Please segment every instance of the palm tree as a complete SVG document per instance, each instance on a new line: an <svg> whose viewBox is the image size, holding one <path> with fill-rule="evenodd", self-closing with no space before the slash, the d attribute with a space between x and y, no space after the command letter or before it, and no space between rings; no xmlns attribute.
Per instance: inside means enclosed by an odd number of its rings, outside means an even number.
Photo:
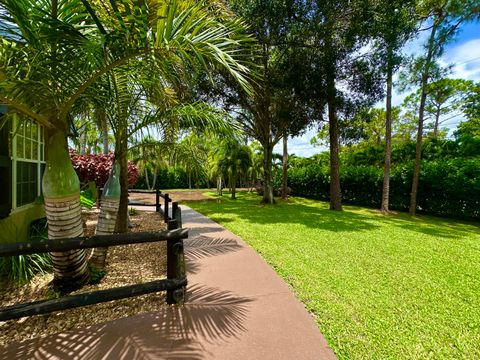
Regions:
<svg viewBox="0 0 480 360"><path fill-rule="evenodd" d="M248 145L242 145L238 140L231 138L224 141L217 154L218 168L223 177L227 180L231 193L231 198L236 200L236 184L240 176L246 176L252 165L252 151Z"/></svg>
<svg viewBox="0 0 480 360"><path fill-rule="evenodd" d="M200 182L204 182L208 179L207 172L207 161L208 151L198 134L192 133L185 137L184 137L180 143L176 144L173 150L172 157L173 163L184 167L188 176L189 189L192 189L192 176L196 181L196 183Z"/></svg>
<svg viewBox="0 0 480 360"><path fill-rule="evenodd" d="M4 33L0 48L1 75L0 80L0 102L8 106L11 114L20 114L30 118L46 128L47 165L43 181L43 188L50 239L81 236L83 232L80 215L79 194L79 182L70 162L66 141L74 104L87 95L90 87L113 70L122 66L128 66L130 61L150 57L170 72L174 72L174 64L191 65L200 64L206 68L220 65L232 74L248 90L248 63L243 62L239 48L251 44L251 38L245 35L242 23L234 19L220 19L210 6L201 2L175 0L155 4L147 0L133 1L122 1L121 6L116 7L116 1L104 2L95 2L95 11L91 0L57 0L47 1L25 0L0 0L0 20L4 26ZM59 286L72 287L85 283L89 279L84 250L70 252L53 254L55 281Z"/></svg>

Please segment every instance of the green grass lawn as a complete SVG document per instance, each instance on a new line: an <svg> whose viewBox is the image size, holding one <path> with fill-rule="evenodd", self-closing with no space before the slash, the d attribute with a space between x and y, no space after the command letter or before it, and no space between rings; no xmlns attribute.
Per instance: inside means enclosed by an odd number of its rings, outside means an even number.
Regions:
<svg viewBox="0 0 480 360"><path fill-rule="evenodd" d="M281 276L291 285L298 297L315 318L320 329L339 358L348 359L480 359L480 229L478 225L437 218L420 216L415 219L403 214L385 216L373 209L345 206L344 212L330 212L327 203L297 198L271 206L258 205L260 198L254 194L239 193L236 202L225 196L219 201L190 202L190 206L220 223L245 240L264 257Z"/></svg>

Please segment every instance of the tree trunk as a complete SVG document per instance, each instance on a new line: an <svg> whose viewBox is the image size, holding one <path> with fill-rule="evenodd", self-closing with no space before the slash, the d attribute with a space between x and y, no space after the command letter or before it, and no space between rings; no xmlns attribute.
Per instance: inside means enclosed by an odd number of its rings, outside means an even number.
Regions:
<svg viewBox="0 0 480 360"><path fill-rule="evenodd" d="M385 152L384 171L382 195L381 208L381 212L389 212L389 200L390 178L391 163L392 143L392 108L393 66L393 50L390 46L387 50L388 63L387 66L387 95L386 99L385 138Z"/></svg>
<svg viewBox="0 0 480 360"><path fill-rule="evenodd" d="M101 124L102 132L103 151L104 155L109 153L109 146L108 129L108 125L105 113L101 110L99 113L99 119Z"/></svg>
<svg viewBox="0 0 480 360"><path fill-rule="evenodd" d="M114 163L110 175L104 187L101 201L100 212L96 228L95 235L106 235L115 233L115 228L119 206L120 192L120 186L118 174L119 171L117 163ZM97 269L102 270L105 268L106 258L108 250L108 247L96 247L94 250L89 262Z"/></svg>
<svg viewBox="0 0 480 360"><path fill-rule="evenodd" d="M421 156L423 135L424 115L428 82L430 74L430 67L433 56L433 52L435 44L435 36L438 25L435 18L431 33L429 40L427 56L425 60L425 67L422 75L421 88L421 96L420 101L418 122L416 146L416 152L414 169L412 183L411 198L409 210L410 215L414 216L416 212L417 202L417 197L421 160Z"/></svg>
<svg viewBox="0 0 480 360"><path fill-rule="evenodd" d="M128 172L127 143L125 138L119 141L118 147L116 147L116 151L115 158L119 163L120 169L120 184L121 190L119 207L117 220L116 227L116 232L123 233L127 232L128 228Z"/></svg>
<svg viewBox="0 0 480 360"><path fill-rule="evenodd" d="M441 110L439 106L438 108L435 115L435 119L433 135L433 139L435 139L435 141L438 137L438 131L440 115Z"/></svg>
<svg viewBox="0 0 480 360"><path fill-rule="evenodd" d="M262 203L267 204L273 204L274 202L273 190L272 177L272 160L273 146L271 143L271 139L267 139L267 144L263 144L264 152L264 187Z"/></svg>
<svg viewBox="0 0 480 360"><path fill-rule="evenodd" d="M84 129L80 135L80 153L81 155L85 155L87 152L87 134L86 125Z"/></svg>
<svg viewBox="0 0 480 360"><path fill-rule="evenodd" d="M236 200L236 178L237 176L236 171L234 171L232 172L231 187L231 199Z"/></svg>
<svg viewBox="0 0 480 360"><path fill-rule="evenodd" d="M153 177L151 190L156 189L157 172L157 170L155 167L153 170Z"/></svg>
<svg viewBox="0 0 480 360"><path fill-rule="evenodd" d="M48 225L48 239L71 238L83 236L83 225L81 216L80 195L80 183L78 177L73 168L68 151L66 136L63 132L57 132L49 136L46 143L47 159L45 172L42 181L45 209ZM54 285L63 291L69 291L80 287L89 281L89 270L84 249L62 252L55 252L50 254L52 259L54 272Z"/></svg>
<svg viewBox="0 0 480 360"><path fill-rule="evenodd" d="M327 101L328 105L330 152L330 210L342 211L341 197L340 174L339 151L339 144L338 121L336 113L336 96L335 81L332 73L330 76L327 76Z"/></svg>
<svg viewBox="0 0 480 360"><path fill-rule="evenodd" d="M146 185L148 190L152 190L151 189L149 182L149 178L148 171L149 170L145 169L145 179Z"/></svg>
<svg viewBox="0 0 480 360"><path fill-rule="evenodd" d="M287 172L288 168L288 136L285 134L283 137L283 148L282 169L282 199L287 200L288 196L288 176Z"/></svg>
<svg viewBox="0 0 480 360"><path fill-rule="evenodd" d="M192 189L191 180L191 172L188 172L188 177L189 189Z"/></svg>
<svg viewBox="0 0 480 360"><path fill-rule="evenodd" d="M326 69L326 98L328 107L329 129L330 157L330 210L342 211L341 196L340 174L339 147L339 126L336 112L337 102L337 94L335 85L336 77L336 64L335 51L333 41L334 32L333 25L333 19L327 18L327 33L325 37L325 51L327 52Z"/></svg>
<svg viewBox="0 0 480 360"><path fill-rule="evenodd" d="M222 185L222 178L223 177L219 176L217 178L217 191L218 195L223 196Z"/></svg>

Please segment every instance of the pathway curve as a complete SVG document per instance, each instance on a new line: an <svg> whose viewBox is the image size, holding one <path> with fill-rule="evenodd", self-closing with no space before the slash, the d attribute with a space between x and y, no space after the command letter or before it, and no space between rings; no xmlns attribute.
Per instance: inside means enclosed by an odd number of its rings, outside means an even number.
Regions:
<svg viewBox="0 0 480 360"><path fill-rule="evenodd" d="M233 360L319 360L336 358L303 305L294 296L288 286L257 253L241 239L218 224L186 206L182 206L183 227L189 228L189 237L185 242L188 283L187 305L181 307L171 306L159 311L113 321L42 338L11 345L0 351L0 359L180 359L197 360L210 359Z"/></svg>

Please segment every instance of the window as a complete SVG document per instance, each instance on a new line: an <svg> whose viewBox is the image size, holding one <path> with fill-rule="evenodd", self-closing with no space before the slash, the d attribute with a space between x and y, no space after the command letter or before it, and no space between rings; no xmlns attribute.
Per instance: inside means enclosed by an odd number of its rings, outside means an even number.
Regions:
<svg viewBox="0 0 480 360"><path fill-rule="evenodd" d="M19 120L14 122L12 130L12 181L13 185L12 194L12 209L34 202L37 196L41 195L41 178L45 169L44 148L44 128L31 120Z"/></svg>

